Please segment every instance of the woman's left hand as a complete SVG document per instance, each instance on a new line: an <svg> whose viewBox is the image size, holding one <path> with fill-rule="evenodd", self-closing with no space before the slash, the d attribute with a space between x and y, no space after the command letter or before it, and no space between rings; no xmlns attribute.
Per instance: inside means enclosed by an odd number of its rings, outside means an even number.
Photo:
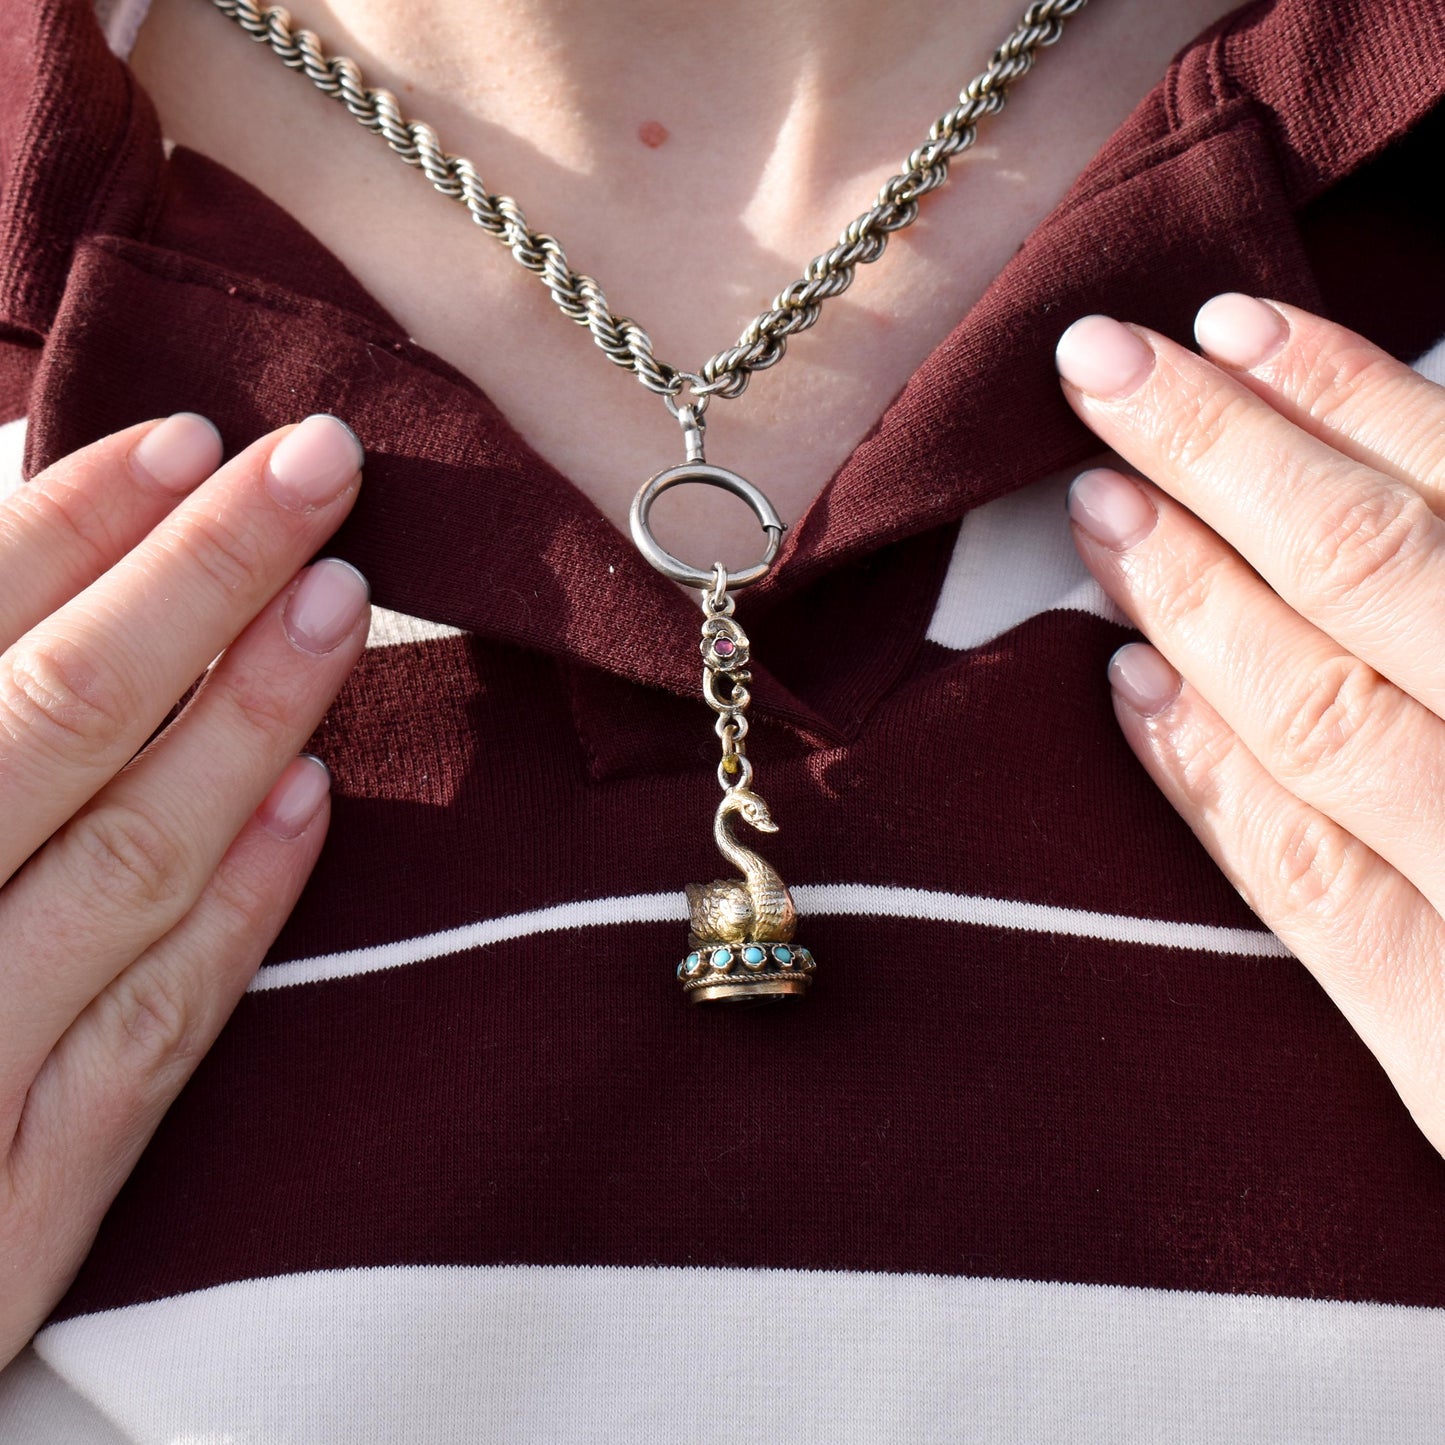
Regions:
<svg viewBox="0 0 1445 1445"><path fill-rule="evenodd" d="M1070 405L1111 450L1152 482L1100 467L1076 477L1068 498L1074 540L1090 571L1154 644L1127 644L1110 661L1115 711L1130 747L1253 910L1315 975L1381 1063L1431 1144L1445 1153L1445 391L1355 333L1293 306L1228 293L1205 304L1194 325L1205 358L1149 329L1089 315L1061 336L1056 357Z"/></svg>

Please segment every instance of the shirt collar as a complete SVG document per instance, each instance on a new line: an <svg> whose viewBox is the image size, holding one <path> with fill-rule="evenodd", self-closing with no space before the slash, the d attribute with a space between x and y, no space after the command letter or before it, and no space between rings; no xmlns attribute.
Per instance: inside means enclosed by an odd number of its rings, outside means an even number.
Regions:
<svg viewBox="0 0 1445 1445"><path fill-rule="evenodd" d="M182 148L166 157L151 106L81 0L35 0L2 59L13 86L3 112L7 172L0 212L0 325L39 348L28 458L32 467L140 417L191 408L215 418L231 447L315 409L344 415L368 445L367 485L333 548L366 571L379 604L550 654L625 682L696 697L698 612L571 483L532 450L474 385L418 346L314 237L238 177ZM1431 0L1393 5L1257 0L1226 16L1186 47L945 341L925 361L867 437L787 534L775 571L744 594L739 613L755 642L754 705L819 741L848 738L920 646L948 552L949 526L978 504L1078 462L1099 448L1062 399L1052 364L1053 342L1072 318L1095 310L1140 320L1187 342L1194 310L1217 290L1238 289L1319 308L1320 298L1294 212L1410 126L1445 92L1445 11Z"/></svg>

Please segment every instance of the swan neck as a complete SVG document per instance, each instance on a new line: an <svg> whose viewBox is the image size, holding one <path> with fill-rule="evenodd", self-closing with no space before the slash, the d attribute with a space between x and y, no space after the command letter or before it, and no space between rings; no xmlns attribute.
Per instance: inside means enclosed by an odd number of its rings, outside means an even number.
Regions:
<svg viewBox="0 0 1445 1445"><path fill-rule="evenodd" d="M729 798L724 799L717 812L714 827L715 840L721 853L744 872L749 879L755 878L767 868L759 855L736 840L729 826L729 817L738 810L738 805Z"/></svg>

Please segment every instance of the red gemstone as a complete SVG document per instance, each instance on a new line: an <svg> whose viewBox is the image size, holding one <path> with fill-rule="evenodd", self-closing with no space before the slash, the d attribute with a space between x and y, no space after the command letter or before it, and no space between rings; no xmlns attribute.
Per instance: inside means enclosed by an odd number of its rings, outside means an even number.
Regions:
<svg viewBox="0 0 1445 1445"><path fill-rule="evenodd" d="M714 640L714 651L720 656L726 657L732 655L735 650L735 645L732 640L725 636L720 636Z"/></svg>

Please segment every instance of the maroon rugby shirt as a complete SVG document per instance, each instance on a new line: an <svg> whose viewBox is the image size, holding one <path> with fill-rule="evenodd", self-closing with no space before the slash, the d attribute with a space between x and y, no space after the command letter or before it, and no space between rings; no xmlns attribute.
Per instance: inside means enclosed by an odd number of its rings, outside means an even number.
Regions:
<svg viewBox="0 0 1445 1445"><path fill-rule="evenodd" d="M1267 0L1242 6L1187 47L788 533L779 564L739 607L756 655L751 751L780 830L763 850L794 889L820 973L802 1005L736 1012L686 1007L672 971L685 935L682 885L715 877L716 738L697 690L697 611L461 375L413 342L325 249L267 198L195 152L163 149L153 109L81 0L10 0L0 50L0 410L27 473L115 428L183 408L214 418L231 448L315 410L342 415L367 446L366 486L333 547L371 579L381 623L313 744L335 773L334 823L318 870L265 966L122 1189L78 1278L28 1352L0 1377L0 1437L20 1439L995 1439L1439 1438L1445 1336L1445 1170L1348 1024L1241 900L1130 754L1113 718L1103 664L1130 633L1073 556L1059 499L1071 468L1099 447L1061 398L1051 348L1068 321L1095 310L1142 321L1188 343L1194 310L1222 289L1272 296L1339 318L1429 371L1445 352L1445 12L1440 0Z"/></svg>

